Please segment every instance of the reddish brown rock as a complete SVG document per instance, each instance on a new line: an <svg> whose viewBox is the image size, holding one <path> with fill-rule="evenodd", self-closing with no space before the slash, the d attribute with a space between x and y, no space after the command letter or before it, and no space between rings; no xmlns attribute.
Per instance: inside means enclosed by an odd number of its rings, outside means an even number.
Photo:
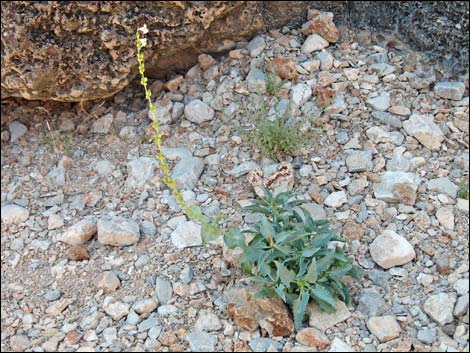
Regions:
<svg viewBox="0 0 470 353"><path fill-rule="evenodd" d="M75 261L89 260L89 255L85 246L83 245L77 245L69 248L66 253L66 257L68 260Z"/></svg>
<svg viewBox="0 0 470 353"><path fill-rule="evenodd" d="M308 35L316 33L331 43L336 43L339 39L339 32L335 25L333 21L333 12L323 12L311 9L309 9L308 13L308 17L309 21L305 23L302 27L302 32L304 35Z"/></svg>
<svg viewBox="0 0 470 353"><path fill-rule="evenodd" d="M53 316L57 316L69 306L73 301L72 299L62 299L57 301L52 304L46 309L46 313L49 315Z"/></svg>
<svg viewBox="0 0 470 353"><path fill-rule="evenodd" d="M190 295L190 289L189 285L178 282L173 284L173 292L177 295L183 297L189 297Z"/></svg>
<svg viewBox="0 0 470 353"><path fill-rule="evenodd" d="M297 71L293 62L288 58L276 57L271 60L269 69L282 79L292 80L296 80L298 76Z"/></svg>
<svg viewBox="0 0 470 353"><path fill-rule="evenodd" d="M183 352L185 348L185 347L177 343L170 345L169 348L171 352Z"/></svg>
<svg viewBox="0 0 470 353"><path fill-rule="evenodd" d="M72 331L68 331L66 335L65 334L64 342L68 344L69 345L73 345L78 343L82 336L81 335L78 331L74 330L70 330Z"/></svg>
<svg viewBox="0 0 470 353"><path fill-rule="evenodd" d="M275 39L277 43L279 43L282 47L286 48L290 48L290 39L286 36L283 35Z"/></svg>
<svg viewBox="0 0 470 353"><path fill-rule="evenodd" d="M247 342L237 341L239 342L235 342L233 346L233 351L236 352L252 352L252 351L248 345Z"/></svg>
<svg viewBox="0 0 470 353"><path fill-rule="evenodd" d="M175 77L167 82L164 86L167 90L171 92L176 91L183 80L184 79L182 75L179 75Z"/></svg>
<svg viewBox="0 0 470 353"><path fill-rule="evenodd" d="M211 56L207 54L202 54L198 56L198 60L200 68L203 70L205 70L216 63L215 59Z"/></svg>
<svg viewBox="0 0 470 353"><path fill-rule="evenodd" d="M229 317L240 327L252 332L260 327L266 330L270 336L288 336L293 332L294 324L287 307L280 298L264 298L252 299L253 294L257 292L255 288L242 288L234 290L227 306L227 312Z"/></svg>
<svg viewBox="0 0 470 353"><path fill-rule="evenodd" d="M325 349L330 346L330 342L327 336L317 329L309 327L310 328L305 328L299 331L296 336L296 340L300 343L304 345L317 348L321 350Z"/></svg>
<svg viewBox="0 0 470 353"><path fill-rule="evenodd" d="M396 184L393 190L393 192L397 198L399 198L402 203L413 206L416 202L416 192L413 187L407 184Z"/></svg>
<svg viewBox="0 0 470 353"><path fill-rule="evenodd" d="M236 60L243 58L245 55L246 54L244 49L237 49L235 50L231 50L229 53L229 57Z"/></svg>
<svg viewBox="0 0 470 353"><path fill-rule="evenodd" d="M364 230L360 225L353 221L349 221L344 225L343 230L343 235L350 240L360 240L364 234Z"/></svg>
<svg viewBox="0 0 470 353"><path fill-rule="evenodd" d="M152 93L152 97L154 97L158 96L158 95L163 88L164 84L161 80L156 80L151 84L150 89Z"/></svg>
<svg viewBox="0 0 470 353"><path fill-rule="evenodd" d="M325 107L332 103L333 99L334 93L331 89L322 87L316 87L313 93L316 98L316 105L320 107Z"/></svg>
<svg viewBox="0 0 470 353"><path fill-rule="evenodd" d="M318 86L321 87L326 87L337 80L337 77L328 71L324 70L322 71L320 71L318 75Z"/></svg>
<svg viewBox="0 0 470 353"><path fill-rule="evenodd" d="M176 343L177 342L177 338L175 334L172 332L163 332L158 338L158 339L162 345L166 346L170 346Z"/></svg>
<svg viewBox="0 0 470 353"><path fill-rule="evenodd" d="M9 342L10 344L11 350L12 348L14 352L23 352L31 346L31 343L29 338L25 335L16 335L11 337Z"/></svg>

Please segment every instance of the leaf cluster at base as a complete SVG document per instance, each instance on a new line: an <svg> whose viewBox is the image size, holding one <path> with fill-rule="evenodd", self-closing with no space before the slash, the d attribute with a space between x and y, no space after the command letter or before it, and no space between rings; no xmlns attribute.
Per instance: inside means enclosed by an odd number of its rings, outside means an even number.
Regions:
<svg viewBox="0 0 470 353"><path fill-rule="evenodd" d="M294 317L294 321L296 329L300 328L306 312L307 304L311 301L316 302L322 310L331 312L336 310L336 301L339 299L347 304L351 303L349 290L341 281L342 276L349 275L359 279L362 271L352 263L352 259L345 256L341 247L332 245L332 241L342 241L330 227L329 222L325 220L314 221L309 212L300 206L304 201L293 200L294 193L290 192L284 192L274 197L267 189L263 189L265 197L244 208L244 210L261 214L261 221L251 228L242 232L235 229L230 230L231 237L224 237L227 245L231 248L240 247L243 251L240 261L243 270L250 275L250 279L263 285L262 289L257 293L257 297L278 297L291 307ZM245 233L249 233L254 237L247 244L245 241Z"/></svg>

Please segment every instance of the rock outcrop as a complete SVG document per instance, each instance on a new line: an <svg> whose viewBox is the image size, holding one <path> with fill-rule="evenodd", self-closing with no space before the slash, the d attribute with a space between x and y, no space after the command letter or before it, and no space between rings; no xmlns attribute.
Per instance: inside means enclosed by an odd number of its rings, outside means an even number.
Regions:
<svg viewBox="0 0 470 353"><path fill-rule="evenodd" d="M265 5L257 1L219 1L209 2L199 1L185 2L181 1L123 2L104 1L100 2L1 2L2 15L1 22L2 33L1 82L2 97L20 97L32 100L52 100L68 102L77 102L110 97L128 85L138 74L136 57L135 30L145 24L149 27L148 44L144 52L148 59L147 74L152 77L169 75L173 72L186 69L197 63L197 58L201 53L222 54L235 47L235 41L249 38L272 27L293 22L296 17L300 23L304 18L310 2L293 1L288 4L280 1Z"/></svg>
<svg viewBox="0 0 470 353"><path fill-rule="evenodd" d="M76 1L62 2L57 1L41 2L16 1L1 3L2 68L1 77L1 98L19 97L31 100L52 100L66 102L79 102L110 97L128 85L138 74L136 62L135 30L144 24L149 27L148 43L145 50L147 61L147 74L151 77L166 77L195 65L200 54L205 53L216 56L234 49L236 41L252 38L256 34L285 25L305 23L308 8L333 12L335 24L381 31L393 32L403 40L441 60L449 71L457 73L468 70L468 2L411 1L407 2L297 1L190 1L167 1L131 2L115 1L87 2ZM319 32L318 23L324 26L329 20L330 14L319 19L313 18L307 31ZM336 42L339 32L333 31L329 41Z"/></svg>

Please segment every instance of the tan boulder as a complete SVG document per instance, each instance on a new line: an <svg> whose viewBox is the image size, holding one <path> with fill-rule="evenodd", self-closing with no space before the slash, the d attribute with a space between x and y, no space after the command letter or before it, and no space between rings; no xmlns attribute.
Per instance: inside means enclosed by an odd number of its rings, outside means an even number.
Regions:
<svg viewBox="0 0 470 353"><path fill-rule="evenodd" d="M252 299L257 290L253 288L237 288L232 293L227 308L227 314L239 327L252 332L261 327L267 331L270 336L288 336L294 331L294 324L290 314L289 310L280 298L264 298Z"/></svg>
<svg viewBox="0 0 470 353"><path fill-rule="evenodd" d="M1 2L2 47L1 66L1 98L20 97L31 100L53 100L67 102L78 102L110 97L124 88L138 75L135 42L137 29L145 24L149 31L146 35L147 44L144 48L148 76L152 78L163 77L170 78L198 63L198 56L203 53L214 55L223 54L235 48L237 41L246 40L269 29L301 21L311 2L295 1L286 2L238 1L189 2L179 1L160 1L142 2L110 1L91 2L73 1L66 2L51 1L47 2L34 2L29 5L19 2ZM169 84L167 88L172 90L176 85Z"/></svg>

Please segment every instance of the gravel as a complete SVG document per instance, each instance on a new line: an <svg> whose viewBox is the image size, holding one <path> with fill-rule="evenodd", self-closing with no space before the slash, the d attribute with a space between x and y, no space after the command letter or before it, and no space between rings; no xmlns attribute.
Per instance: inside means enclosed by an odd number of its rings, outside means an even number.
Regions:
<svg viewBox="0 0 470 353"><path fill-rule="evenodd" d="M460 184L468 182L469 165L468 96L464 96L468 78L451 77L437 64L421 65L425 58L399 42L400 51L376 41L376 33L344 29L336 46L302 33L300 28L287 27L255 37L252 42L224 43L234 50L228 55L202 59L186 73L171 78L170 84L150 78L168 164L187 203L220 220L223 227L237 226L246 229L258 221L260 215L243 213L238 206L258 197L249 181L254 174L263 171L261 179L274 190L286 179L277 173L280 161L293 164L292 188L314 220L328 219L339 235L348 238L346 252L369 274L358 280L343 278L351 293L351 305L312 322L312 315L302 324L323 332L303 338L315 339L329 351L468 351L468 200L457 198ZM270 337L264 330L246 331L228 316L227 292L244 283L236 252L225 248L220 239L202 246L201 225L185 216L164 182L156 153L144 98L137 81L106 101L84 103L83 108L60 102L14 101L2 108L2 135L1 236L2 248L2 351L240 351L247 350L310 351L314 349L296 341L297 332L285 337ZM243 131L251 128L255 114L261 111L260 97L264 97L267 113L278 106L310 136L310 145L278 161L265 158ZM275 57L288 58L297 70L297 81L285 80L276 98L266 94L265 64ZM97 288L94 279L106 272L115 284ZM332 98L324 110L318 106L320 93ZM20 121L27 129L19 138L12 121ZM47 118L51 130L43 129Z"/></svg>

